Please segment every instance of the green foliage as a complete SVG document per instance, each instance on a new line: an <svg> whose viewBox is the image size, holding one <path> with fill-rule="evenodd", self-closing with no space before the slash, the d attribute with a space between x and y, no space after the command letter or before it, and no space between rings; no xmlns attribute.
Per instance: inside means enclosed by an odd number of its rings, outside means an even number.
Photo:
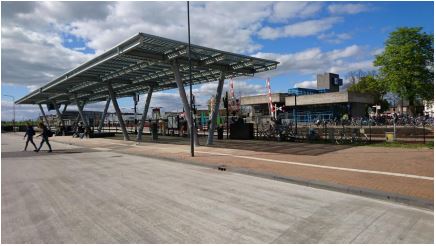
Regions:
<svg viewBox="0 0 436 246"><path fill-rule="evenodd" d="M383 53L377 56L373 64L379 68L380 75L379 79L387 84L389 91L397 93L403 98L409 100L410 104L414 105L415 100L419 98L427 100L432 100L434 96L433 93L433 80L434 68L433 60L434 54L433 35L422 32L422 28L418 27L411 28L403 27L391 33L385 44L385 49Z"/></svg>
<svg viewBox="0 0 436 246"><path fill-rule="evenodd" d="M384 95L387 93L388 89L387 84L383 81L374 76L369 76L363 77L356 83L352 85L348 88L348 91L354 92L367 93L373 95L376 99L377 103L381 102Z"/></svg>

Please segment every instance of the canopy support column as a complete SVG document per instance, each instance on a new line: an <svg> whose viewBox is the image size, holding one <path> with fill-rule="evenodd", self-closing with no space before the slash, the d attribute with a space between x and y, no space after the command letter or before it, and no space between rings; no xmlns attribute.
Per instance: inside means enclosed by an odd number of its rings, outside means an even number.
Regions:
<svg viewBox="0 0 436 246"><path fill-rule="evenodd" d="M83 110L85 103L82 104L82 106L77 98L76 94L74 94L74 98L76 102L78 109L78 111L83 123L85 126L85 128L89 127L88 124L88 123L85 118L83 112Z"/></svg>
<svg viewBox="0 0 436 246"><path fill-rule="evenodd" d="M106 117L109 105L110 105L110 101L111 101L110 97L108 97L106 103L103 113L102 113L98 128L98 132L100 133L104 124L104 121Z"/></svg>
<svg viewBox="0 0 436 246"><path fill-rule="evenodd" d="M143 141L142 140L142 136L144 125L145 120L148 113L148 109L150 105L151 98L153 91L153 86L150 86L148 92L144 107L141 119L139 123L138 131L137 136L137 142Z"/></svg>
<svg viewBox="0 0 436 246"><path fill-rule="evenodd" d="M62 115L57 104L55 100L51 100L54 105L56 112L58 118L62 127L64 127L65 130L65 126L62 118Z"/></svg>
<svg viewBox="0 0 436 246"><path fill-rule="evenodd" d="M183 105L185 109L185 116L187 120L189 131L190 132L191 132L190 128L194 126L193 125L191 121L191 110L184 87L181 77L179 69L179 64L175 62L174 62L172 66L175 77L176 82L182 102ZM194 127L193 135L194 141L195 146L199 146L199 141L197 135L197 129Z"/></svg>
<svg viewBox="0 0 436 246"><path fill-rule="evenodd" d="M124 139L126 141L130 140L127 130L122 117L122 114L119 107L112 85L110 81L109 80L107 84L108 86L108 91L114 107L116 113L123 133Z"/></svg>
<svg viewBox="0 0 436 246"><path fill-rule="evenodd" d="M66 111L68 105L67 102L64 106L64 108L62 112L62 115L64 115Z"/></svg>
<svg viewBox="0 0 436 246"><path fill-rule="evenodd" d="M39 107L43 116L43 118L44 118L48 128L50 128L49 122L45 113L41 104L38 104Z"/></svg>
<svg viewBox="0 0 436 246"><path fill-rule="evenodd" d="M216 126L217 116L219 112L219 107L220 105L223 88L225 78L224 76L224 72L221 72L221 75L219 81L218 80L217 93L215 99L215 103L214 108L212 113L212 117L210 127L208 130L208 132L207 145L211 145L213 144L213 140L215 128Z"/></svg>

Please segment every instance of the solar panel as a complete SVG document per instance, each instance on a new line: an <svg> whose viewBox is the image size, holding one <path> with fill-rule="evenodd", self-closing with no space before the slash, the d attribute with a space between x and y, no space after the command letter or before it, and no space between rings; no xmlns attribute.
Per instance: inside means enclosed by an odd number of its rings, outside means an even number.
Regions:
<svg viewBox="0 0 436 246"><path fill-rule="evenodd" d="M178 41L143 33L140 33L121 43L104 53L66 73L20 99L15 103L22 104L44 104L49 103L54 99L59 103L75 104L74 93L80 101L88 103L106 100L108 95L107 82L111 82L117 97L131 96L135 93L145 93L150 85L154 84L154 91L168 90L176 87L172 64L176 61L180 66L180 72L184 83L189 84L188 44ZM205 83L218 80L223 70L227 78L243 76L251 76L256 73L271 70L277 67L278 62L254 57L247 56L195 45L191 45L192 75L193 84Z"/></svg>

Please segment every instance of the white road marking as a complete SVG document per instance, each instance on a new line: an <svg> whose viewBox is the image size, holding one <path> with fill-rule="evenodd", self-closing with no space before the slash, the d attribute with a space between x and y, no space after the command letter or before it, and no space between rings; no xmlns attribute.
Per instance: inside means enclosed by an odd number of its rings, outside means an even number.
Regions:
<svg viewBox="0 0 436 246"><path fill-rule="evenodd" d="M112 149L106 148L96 147L92 149L103 151L109 151Z"/></svg>
<svg viewBox="0 0 436 246"><path fill-rule="evenodd" d="M394 176L411 178L429 180L434 180L434 178L432 177L413 175L409 174L397 173L378 171L367 170L361 169L345 168L341 167L327 166L313 164L297 162L286 161L270 159L262 158L247 156L227 154L223 153L215 152L195 151L198 153L211 154L226 156L231 156L233 157L247 159L263 161L278 163L293 165L320 168L337 170L355 172L375 174L385 175L390 176Z"/></svg>
<svg viewBox="0 0 436 246"><path fill-rule="evenodd" d="M125 146L129 146L129 144L113 143L111 143L109 144L116 145Z"/></svg>

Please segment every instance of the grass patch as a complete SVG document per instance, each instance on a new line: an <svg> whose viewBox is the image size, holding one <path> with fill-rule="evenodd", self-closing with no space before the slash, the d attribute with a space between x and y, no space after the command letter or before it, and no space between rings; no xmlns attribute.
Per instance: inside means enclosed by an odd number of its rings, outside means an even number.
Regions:
<svg viewBox="0 0 436 246"><path fill-rule="evenodd" d="M430 141L425 144L423 143L410 143L394 142L390 143L386 142L380 143L371 144L370 146L375 147L387 147L406 148L413 149L422 148L426 148L433 149L434 147L434 142L432 141Z"/></svg>

